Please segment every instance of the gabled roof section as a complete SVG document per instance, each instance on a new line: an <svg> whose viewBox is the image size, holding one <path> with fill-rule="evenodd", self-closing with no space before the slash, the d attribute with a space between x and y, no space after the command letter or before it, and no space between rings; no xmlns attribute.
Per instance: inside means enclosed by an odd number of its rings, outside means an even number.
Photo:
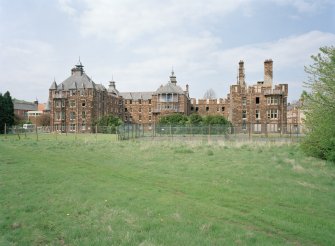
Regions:
<svg viewBox="0 0 335 246"><path fill-rule="evenodd" d="M95 89L99 90L100 91L104 91L107 89L101 84L95 84Z"/></svg>
<svg viewBox="0 0 335 246"><path fill-rule="evenodd" d="M49 89L52 90L56 90L57 89L57 85L55 80L54 80Z"/></svg>

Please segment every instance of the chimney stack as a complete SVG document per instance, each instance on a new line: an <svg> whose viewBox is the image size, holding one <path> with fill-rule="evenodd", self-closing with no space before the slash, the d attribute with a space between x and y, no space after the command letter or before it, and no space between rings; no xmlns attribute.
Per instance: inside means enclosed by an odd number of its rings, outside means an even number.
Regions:
<svg viewBox="0 0 335 246"><path fill-rule="evenodd" d="M240 60L239 65L239 73L238 80L238 84L242 86L245 86L245 74L244 65L244 61L242 60Z"/></svg>
<svg viewBox="0 0 335 246"><path fill-rule="evenodd" d="M273 63L272 59L267 59L266 61L265 59L264 66L264 84L272 87L273 79Z"/></svg>

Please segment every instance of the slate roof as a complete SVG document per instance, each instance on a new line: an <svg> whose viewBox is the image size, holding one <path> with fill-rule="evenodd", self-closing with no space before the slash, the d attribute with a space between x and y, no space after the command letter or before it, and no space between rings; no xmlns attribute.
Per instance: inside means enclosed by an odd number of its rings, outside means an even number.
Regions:
<svg viewBox="0 0 335 246"><path fill-rule="evenodd" d="M124 98L124 99L133 100L137 100L141 99L142 100L146 100L151 99L153 94L155 93L153 92L122 92L118 94Z"/></svg>
<svg viewBox="0 0 335 246"><path fill-rule="evenodd" d="M89 89L106 90L106 88L101 84L97 84L86 74L82 68L83 67L80 63L80 65L76 65L76 68L72 69L74 71L71 76L58 85L57 85L55 81L51 85L50 89L55 90L65 90L76 89L80 89L84 88Z"/></svg>
<svg viewBox="0 0 335 246"><path fill-rule="evenodd" d="M13 99L14 110L19 110L36 111L37 109L37 104L33 103L34 102L29 102L21 100Z"/></svg>
<svg viewBox="0 0 335 246"><path fill-rule="evenodd" d="M156 90L155 94L164 94L171 93L180 94L184 94L184 93L183 89L179 86L173 83L169 82L166 85L162 86Z"/></svg>

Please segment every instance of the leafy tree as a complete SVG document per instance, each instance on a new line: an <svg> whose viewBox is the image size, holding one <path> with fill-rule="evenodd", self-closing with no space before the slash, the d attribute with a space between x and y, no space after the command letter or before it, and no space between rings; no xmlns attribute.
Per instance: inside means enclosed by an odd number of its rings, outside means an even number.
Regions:
<svg viewBox="0 0 335 246"><path fill-rule="evenodd" d="M203 118L198 114L193 113L193 115L192 113L189 117L189 123L194 126L198 126L202 124L203 120Z"/></svg>
<svg viewBox="0 0 335 246"><path fill-rule="evenodd" d="M122 124L122 120L120 118L113 115L106 115L108 116L104 116L101 118L96 122L94 123L97 124L99 126L118 126Z"/></svg>
<svg viewBox="0 0 335 246"><path fill-rule="evenodd" d="M305 68L306 73L308 73L308 81L304 84L310 89L309 93L304 94L304 108L306 116L306 121L305 121L307 129L309 130L302 144L302 147L305 152L310 155L335 162L335 49L332 45L331 47L324 47L320 48L320 52L317 56L312 56L313 64Z"/></svg>
<svg viewBox="0 0 335 246"><path fill-rule="evenodd" d="M50 126L50 114L44 114L40 115L37 119L38 123L38 125L43 126Z"/></svg>
<svg viewBox="0 0 335 246"><path fill-rule="evenodd" d="M5 124L8 127L12 126L14 123L14 106L9 92L7 91L3 96L0 92L0 133L4 133Z"/></svg>
<svg viewBox="0 0 335 246"><path fill-rule="evenodd" d="M183 126L187 124L186 123L188 120L188 118L182 114L176 113L177 114L172 114L161 117L159 121L160 124L165 125Z"/></svg>
<svg viewBox="0 0 335 246"><path fill-rule="evenodd" d="M228 121L224 116L218 115L209 115L203 118L205 119L203 121L205 125L228 125L229 122Z"/></svg>

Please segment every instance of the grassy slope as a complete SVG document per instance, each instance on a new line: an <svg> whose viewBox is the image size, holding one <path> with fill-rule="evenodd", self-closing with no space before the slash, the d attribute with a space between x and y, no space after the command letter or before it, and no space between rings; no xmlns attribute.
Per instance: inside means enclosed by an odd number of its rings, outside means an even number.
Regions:
<svg viewBox="0 0 335 246"><path fill-rule="evenodd" d="M296 146L271 147L267 146L219 146L200 144L189 145L170 142L161 143L119 142L111 141L110 136L98 136L98 139L86 135L75 140L73 137L43 138L37 142L32 139L0 139L0 245L46 245L230 245L234 244L277 245L331 245L335 240L335 170L333 166L322 161L305 157Z"/></svg>

